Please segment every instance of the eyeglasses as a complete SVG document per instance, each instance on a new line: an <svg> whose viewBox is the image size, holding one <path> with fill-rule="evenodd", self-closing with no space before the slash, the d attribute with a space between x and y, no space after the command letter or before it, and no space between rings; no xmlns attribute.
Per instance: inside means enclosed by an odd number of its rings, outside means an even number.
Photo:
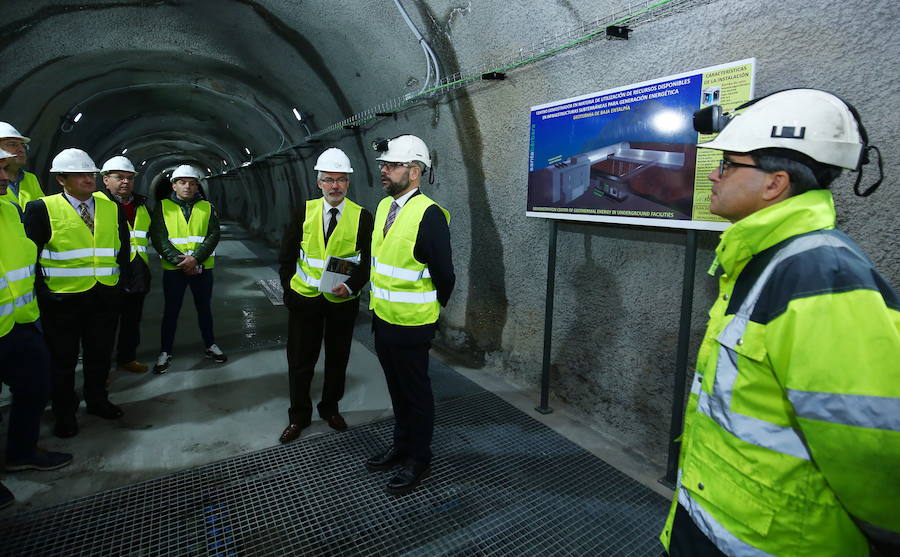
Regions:
<svg viewBox="0 0 900 557"><path fill-rule="evenodd" d="M10 151L21 148L24 148L25 152L29 150L29 145L21 141L5 141L0 144L0 148L7 151Z"/></svg>
<svg viewBox="0 0 900 557"><path fill-rule="evenodd" d="M720 179L725 176L726 171L732 168L739 167L761 169L760 167L755 165L736 162L723 158L719 164L718 173Z"/></svg>
<svg viewBox="0 0 900 557"><path fill-rule="evenodd" d="M379 161L377 163L379 170L383 170L386 169L389 173L399 167L410 167L411 163L408 162L404 163L393 162Z"/></svg>
<svg viewBox="0 0 900 557"><path fill-rule="evenodd" d="M341 185L347 185L349 182L349 178L345 176L337 178L328 177L322 178L319 181L325 184L330 185L337 183Z"/></svg>

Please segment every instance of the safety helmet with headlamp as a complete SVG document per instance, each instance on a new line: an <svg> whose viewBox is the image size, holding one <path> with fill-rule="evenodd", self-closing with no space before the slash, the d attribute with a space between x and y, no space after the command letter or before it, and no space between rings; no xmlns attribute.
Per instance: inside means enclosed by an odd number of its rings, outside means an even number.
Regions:
<svg viewBox="0 0 900 557"><path fill-rule="evenodd" d="M712 105L694 113L694 129L702 133L719 133L712 141L701 143L697 147L740 153L749 153L764 149L776 149L798 152L818 163L860 172L855 188L858 195L869 195L880 185L881 179L863 193L858 190L862 165L868 164L868 150L878 151L876 147L868 145L868 137L855 109L833 94L818 89L792 89L777 92L741 105L731 113L724 113L719 105ZM879 153L879 170L881 165Z"/></svg>

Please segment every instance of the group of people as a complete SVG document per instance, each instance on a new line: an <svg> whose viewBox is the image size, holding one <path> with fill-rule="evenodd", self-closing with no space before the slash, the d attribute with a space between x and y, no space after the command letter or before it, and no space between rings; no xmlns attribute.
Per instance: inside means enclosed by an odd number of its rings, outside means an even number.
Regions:
<svg viewBox="0 0 900 557"><path fill-rule="evenodd" d="M385 196L374 215L346 197L353 171L349 157L338 148L329 148L319 156L314 168L322 197L309 200L295 210L284 233L279 256L280 277L289 314L289 331L287 347L290 401L288 424L278 439L282 444L296 440L312 420L310 385L323 342L325 355L322 397L316 408L319 415L334 430L343 431L349 427L337 408L343 394L360 291L371 280L370 298L376 353L384 371L395 417L392 444L365 462L370 471L394 471L384 489L395 496L412 490L429 474L434 417L434 400L428 375L429 353L441 306L446 306L455 284L449 229L450 213L420 191L421 181L432 164L428 146L414 135L402 135L380 143L377 161ZM323 276L335 259L352 263L344 281L329 288Z"/></svg>
<svg viewBox="0 0 900 557"><path fill-rule="evenodd" d="M25 169L30 140L8 122L0 122L0 224L4 245L0 254L0 375L12 394L5 464L6 471L58 469L71 463L73 455L37 448L41 417L49 399L55 420L53 434L62 439L79 434L77 414L81 402L76 391L76 366L82 357L84 411L110 421L122 417L122 409L109 400L108 383L114 350L119 369L141 374L149 369L136 359L144 301L150 287L148 247L150 240L162 259L165 305L161 335L161 351L153 373L164 373L170 365L176 326L186 287L192 288L207 357L221 363L228 359L214 341L211 306L213 252L219 239L218 222L211 204L198 196L201 172L190 165L181 165L171 173L172 193L149 212L145 197L134 192L135 166L124 156L111 157L100 169L85 151L73 148L63 150L52 159L50 174L62 192L46 196L36 176ZM13 503L14 495L0 483L0 509ZM96 176L99 171L105 188L98 192Z"/></svg>
<svg viewBox="0 0 900 557"><path fill-rule="evenodd" d="M853 240L835 229L836 213L829 185L846 169L858 172L855 193L866 197L882 182L860 190L863 165L875 154L857 111L833 94L811 89L794 89L771 94L724 115L713 106L695 114L695 127L702 133L719 132L715 139L697 147L722 151L722 162L708 177L712 183L710 211L733 223L721 236L712 273L721 268L720 287L700 349L683 433L675 498L660 541L672 556L866 556L872 547L891 555L900 544L900 300ZM95 192L93 161L82 151L68 149L55 158L50 172L65 191L44 198L34 175L22 170L28 138L0 123L0 224L4 241L0 266L0 373L13 392L5 469L53 469L71 463L71 455L37 449L38 423L51 384L57 436L76 435L74 373L79 344L83 347L87 411L111 420L123 414L106 396L113 330L120 319L119 364L141 372L132 349L147 281L135 267L146 266L147 231L163 262L166 305L158 373L170 366L175 319L188 285L199 305L208 304L219 225L212 206L197 197L200 173L184 165L173 172L173 192L151 215L127 186L135 172L123 156L107 162L102 170L108 193ZM349 427L339 411L361 292L369 281L375 348L386 378L395 417L392 442L364 463L370 471L393 471L385 487L392 495L412 491L429 474L435 407L428 373L429 353L441 307L446 305L455 285L447 211L419 190L432 162L428 147L419 137L404 135L375 143L384 197L373 214L347 198L353 169L347 154L333 147L318 156L316 184L323 194L297 207L285 231L279 257L285 305L289 311L288 361L290 405L281 443L295 441L312 421L311 380L324 342L324 388L316 412L331 428L341 431ZM198 306L207 356L225 361L213 339L211 313ZM12 495L3 489L0 504L12 502ZM340 269L343 281L333 281L333 270Z"/></svg>

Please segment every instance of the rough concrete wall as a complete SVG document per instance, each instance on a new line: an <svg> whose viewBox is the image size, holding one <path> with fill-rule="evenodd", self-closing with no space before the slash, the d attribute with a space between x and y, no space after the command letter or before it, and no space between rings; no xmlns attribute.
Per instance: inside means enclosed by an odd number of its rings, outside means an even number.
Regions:
<svg viewBox="0 0 900 557"><path fill-rule="evenodd" d="M437 101L437 107L411 110L399 122L380 126L388 133L411 131L424 137L438 154L438 182L429 192L453 213L452 234L459 279L458 288L444 318L443 341L478 355L521 383L537 386L541 361L548 222L524 217L528 140L528 107L541 103L749 57L757 57L757 94L800 85L836 91L860 109L874 143L878 144L887 163L885 186L873 199L859 199L852 194L850 177L834 185L841 225L862 244L891 283L900 284L897 218L897 129L898 4L886 2L755 2L723 1L693 7L635 30L630 41L598 41L510 73L507 81L456 93ZM684 254L684 232L605 225L562 225L559 238L557 287L552 354L554 393L588 413L599 427L616 435L653 461L662 464L666 453ZM598 2L531 3L534 10L472 4L461 9L454 3L428 2L418 16L429 24L429 37L445 65L469 66L514 52L531 40L579 18L598 15ZM715 281L704 273L713 257L716 234L700 233L691 344L692 362L715 290Z"/></svg>

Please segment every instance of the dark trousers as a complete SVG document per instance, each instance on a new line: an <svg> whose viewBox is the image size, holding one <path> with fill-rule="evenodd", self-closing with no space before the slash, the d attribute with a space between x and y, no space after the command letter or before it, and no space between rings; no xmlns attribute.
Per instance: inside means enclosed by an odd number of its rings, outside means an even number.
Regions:
<svg viewBox="0 0 900 557"><path fill-rule="evenodd" d="M718 549L694 523L686 509L679 504L677 508L673 523L669 551L670 557L725 557L725 554Z"/></svg>
<svg viewBox="0 0 900 557"><path fill-rule="evenodd" d="M147 293L125 293L122 297L122 301L118 323L117 364L126 364L135 360L137 348L140 342L140 327L144 302Z"/></svg>
<svg viewBox="0 0 900 557"><path fill-rule="evenodd" d="M198 323L205 347L215 344L211 306L211 302L213 286L213 270L205 269L198 275L188 276L180 270L163 270L164 313L161 328L161 352L173 353L173 347L178 318L183 302L186 289L190 287L198 318Z"/></svg>
<svg viewBox="0 0 900 557"><path fill-rule="evenodd" d="M75 372L80 348L82 355L84 380L83 395L87 404L92 405L108 400L107 382L119 313L121 294L118 288L96 285L87 292L72 294L39 296L39 303L44 331L52 362L52 408L57 417L74 415L77 408L77 399L75 391Z"/></svg>
<svg viewBox="0 0 900 557"><path fill-rule="evenodd" d="M6 460L15 460L30 457L34 452L39 435L40 419L50 395L50 356L42 334L34 324L16 324L6 335L0 338L0 380L9 386L12 398L9 420L6 453Z"/></svg>
<svg viewBox="0 0 900 557"><path fill-rule="evenodd" d="M393 406L395 420L393 440L395 448L401 453L421 464L429 464L433 455L430 449L433 433L435 411L433 394L428 373L430 341L414 344L402 344L386 341L376 326L375 333L375 346L377 355L385 374L386 381Z"/></svg>
<svg viewBox="0 0 900 557"><path fill-rule="evenodd" d="M343 396L345 387L346 369L349 359L355 322L359 306L359 298L344 302L336 303L328 301L324 297L306 298L299 295L293 297L289 309L289 321L287 351L290 396L289 423L307 425L311 422L312 406L310 395L310 385L323 342L325 351L324 370L324 381L321 401L317 406L318 414L325 419L338 413L338 404Z"/></svg>

